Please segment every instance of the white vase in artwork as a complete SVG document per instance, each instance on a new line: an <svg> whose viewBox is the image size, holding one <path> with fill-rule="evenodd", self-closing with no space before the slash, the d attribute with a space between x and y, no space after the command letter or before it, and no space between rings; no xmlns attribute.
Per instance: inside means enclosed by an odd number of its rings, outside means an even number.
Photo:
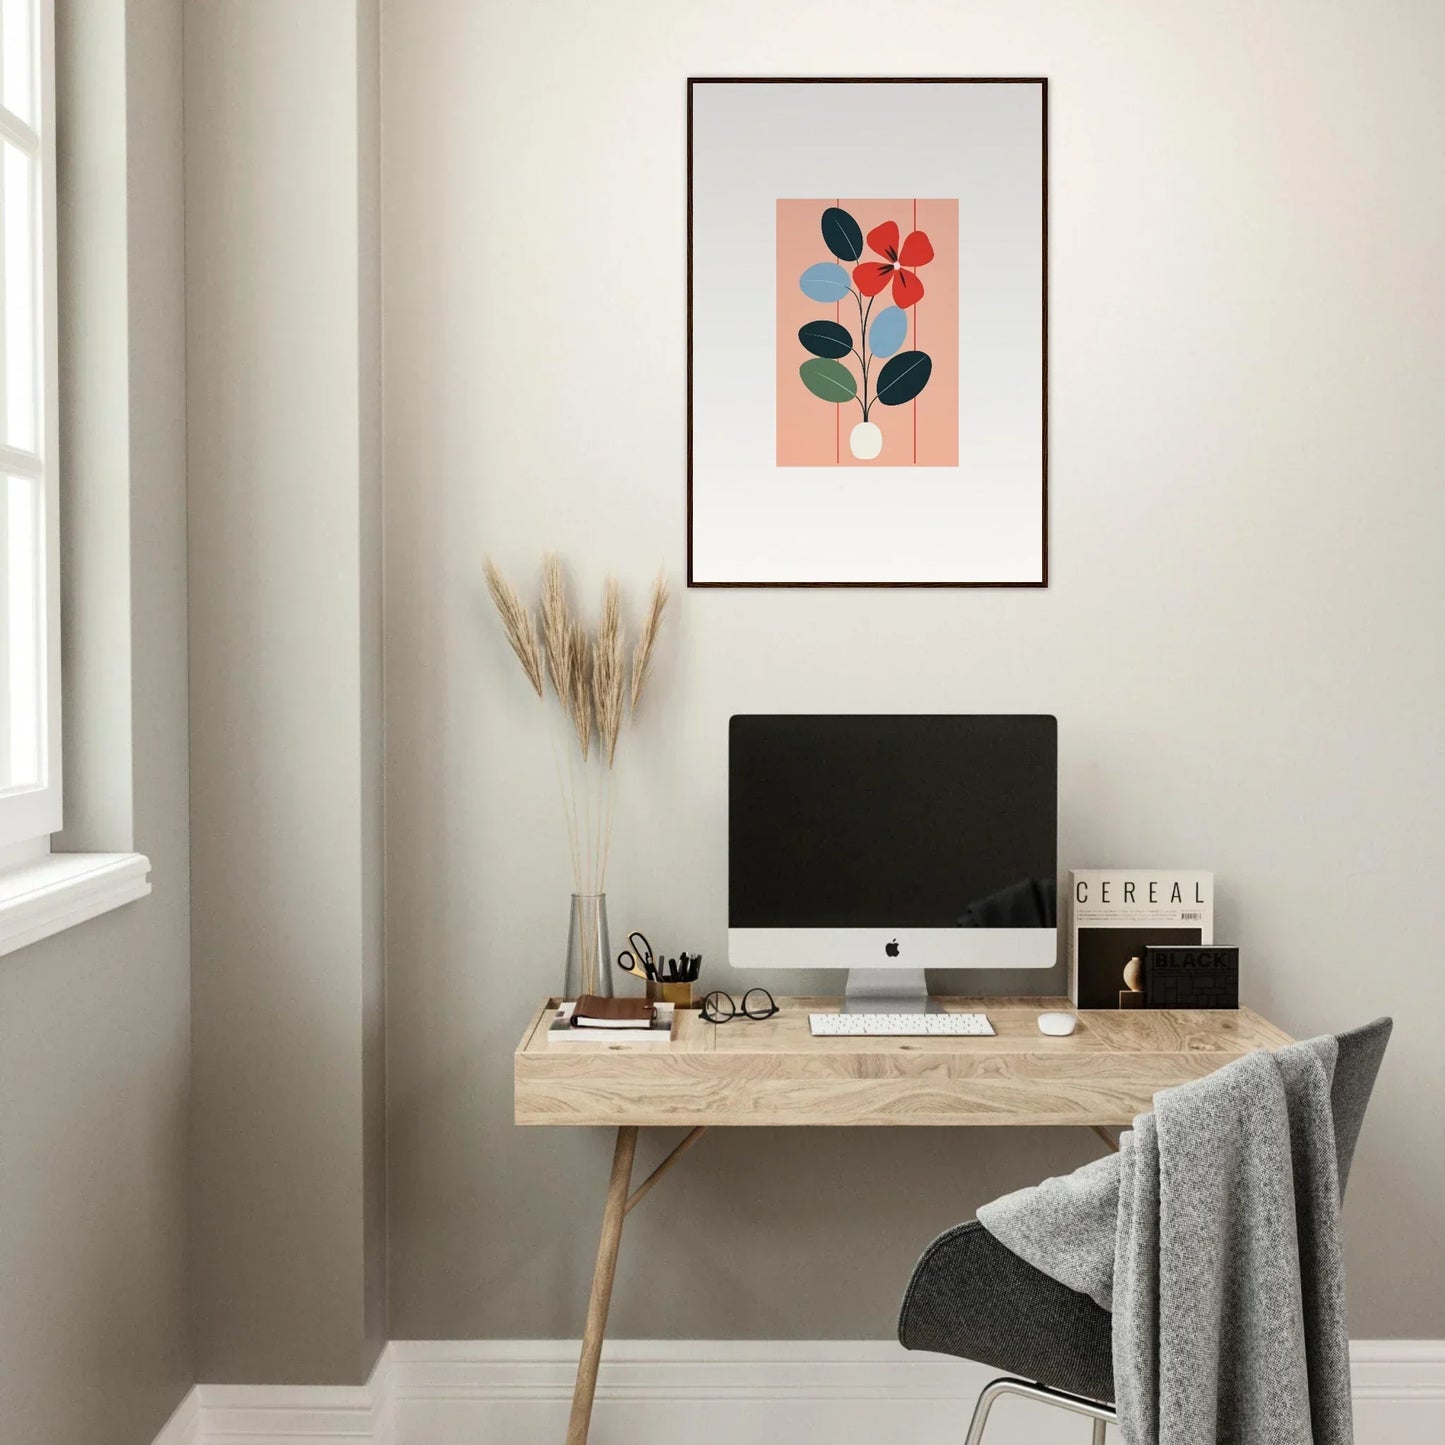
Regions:
<svg viewBox="0 0 1445 1445"><path fill-rule="evenodd" d="M864 421L856 424L850 434L850 449L854 457L861 460L870 460L876 458L881 452L883 438L880 428L874 423Z"/></svg>

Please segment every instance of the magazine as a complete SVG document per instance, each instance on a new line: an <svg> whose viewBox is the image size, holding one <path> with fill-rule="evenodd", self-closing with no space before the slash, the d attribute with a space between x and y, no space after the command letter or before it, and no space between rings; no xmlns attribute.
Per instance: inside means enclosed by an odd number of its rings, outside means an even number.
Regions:
<svg viewBox="0 0 1445 1445"><path fill-rule="evenodd" d="M1211 944L1213 940L1213 873L1201 871L1162 869L1079 869L1070 871L1070 966L1071 998L1076 1009L1118 1009L1144 1006L1142 959L1148 944Z"/></svg>

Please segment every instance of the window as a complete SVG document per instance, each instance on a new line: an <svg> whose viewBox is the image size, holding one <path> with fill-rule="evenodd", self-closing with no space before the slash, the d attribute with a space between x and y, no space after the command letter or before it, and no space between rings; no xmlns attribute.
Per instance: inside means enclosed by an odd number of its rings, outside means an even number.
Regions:
<svg viewBox="0 0 1445 1445"><path fill-rule="evenodd" d="M58 483L54 0L0 0L0 956L10 953L149 894L149 860L138 853L51 852L51 836L62 827L61 810ZM82 131L90 145L105 143L104 123L72 129L72 143Z"/></svg>
<svg viewBox="0 0 1445 1445"><path fill-rule="evenodd" d="M0 848L48 851L48 835L61 827L59 720L59 642L56 363L54 128L52 0L0 0Z"/></svg>

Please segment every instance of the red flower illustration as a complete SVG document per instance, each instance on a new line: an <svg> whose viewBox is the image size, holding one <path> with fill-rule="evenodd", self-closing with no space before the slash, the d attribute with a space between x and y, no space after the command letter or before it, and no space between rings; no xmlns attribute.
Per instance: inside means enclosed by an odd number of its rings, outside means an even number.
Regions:
<svg viewBox="0 0 1445 1445"><path fill-rule="evenodd" d="M925 265L934 258L934 250L925 231L912 231L899 246L899 227L894 221L887 221L867 233L868 246L878 254L887 258L885 262L864 262L853 268L853 280L862 294L871 298L883 291L891 281L894 304L906 310L922 299L924 288L918 277L904 268Z"/></svg>

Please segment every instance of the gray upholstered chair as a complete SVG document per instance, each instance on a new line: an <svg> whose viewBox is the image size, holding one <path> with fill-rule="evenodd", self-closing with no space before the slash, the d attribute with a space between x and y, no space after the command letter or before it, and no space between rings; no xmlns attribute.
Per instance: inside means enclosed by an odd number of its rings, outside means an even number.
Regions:
<svg viewBox="0 0 1445 1445"><path fill-rule="evenodd" d="M985 1387L976 1407L965 1445L979 1445L993 1401L1010 1393L1037 1399L1092 1419L1094 1445L1102 1445L1106 1425L1115 1419L1111 1315L1090 1298L1055 1281L1000 1244L975 1220L946 1231L927 1248L910 1280L900 1312L899 1339L906 1348L940 1352L978 1361L1010 1373ZM1385 1018L1338 1036L1338 1057L1331 1091L1341 1195L1346 1183L1361 1125L1393 1023Z"/></svg>

